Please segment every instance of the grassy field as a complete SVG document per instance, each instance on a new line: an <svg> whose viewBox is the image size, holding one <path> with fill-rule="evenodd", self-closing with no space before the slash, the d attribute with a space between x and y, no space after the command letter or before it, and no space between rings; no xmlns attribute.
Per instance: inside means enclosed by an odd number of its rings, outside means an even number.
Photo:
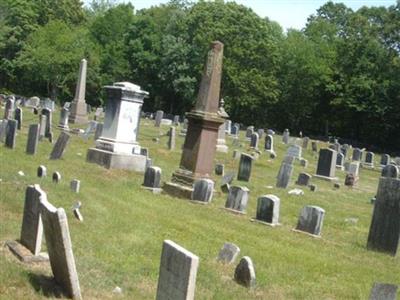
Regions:
<svg viewBox="0 0 400 300"><path fill-rule="evenodd" d="M52 297L52 291L46 284L46 277L52 275L48 265L24 265L18 262L3 245L5 241L19 238L26 185L37 183L46 191L50 202L66 209L83 299L155 299L161 250L163 240L171 239L200 257L195 299L367 299L373 282L380 282L400 284L400 259L365 249L373 206L369 202L375 194L380 173L372 170L360 169L360 182L353 189L343 186L336 191L331 183L313 179L318 188L315 193L304 188L304 196L287 195L299 173L305 171L311 174L315 172L317 158L309 149L302 154L310 163L305 169L297 163L289 190L274 188L279 165L288 146L282 144L280 135L275 137L275 148L279 158L269 161L269 155L263 154L254 163L250 182L233 182L250 188L250 198L246 215L238 216L221 209L227 197L218 188L211 204L204 206L163 194L156 195L142 189L143 174L117 170L108 170L85 161L87 149L95 144L92 136L88 141L73 134L63 159L54 161L48 159L52 146L46 141L40 142L37 156L25 155L28 124L37 123L38 117L24 108L24 125L17 137L17 148L12 150L0 145L0 239L2 243L0 258L0 299L40 299ZM178 137L176 151L167 150L167 138L162 136L157 144L151 139L169 131L167 127L155 128L151 120L141 120L139 143L148 149L154 165L162 168L162 180L167 182L179 164L183 137ZM215 262L218 251L227 240L241 247L240 257L246 255L252 258L256 270L257 284L255 290L247 290L233 281L234 265L225 265ZM327 211L320 240L290 231L296 224L300 210L305 205L319 205ZM257 197L264 194L274 194L281 198L280 227L273 228L249 222L255 214ZM228 137L229 154L218 153L215 161L224 163L226 172L237 171L238 161L232 159L232 139ZM81 212L84 218L82 224L73 217L71 206L78 200L82 202ZM81 192L75 195L69 188L69 181L75 178L81 180ZM48 168L48 177L36 178L36 169L41 163ZM51 173L58 170L63 177L59 185L51 182ZM242 151L249 151L241 131ZM112 292L117 285L124 291L119 296ZM340 183L344 183L344 174L339 170ZM347 222L346 218L358 218L356 223ZM213 176L218 187L222 177ZM58 121L58 112L53 117L54 126ZM21 169L26 176L17 175ZM54 127L55 137L60 132ZM379 162L380 156L376 155L375 160Z"/></svg>

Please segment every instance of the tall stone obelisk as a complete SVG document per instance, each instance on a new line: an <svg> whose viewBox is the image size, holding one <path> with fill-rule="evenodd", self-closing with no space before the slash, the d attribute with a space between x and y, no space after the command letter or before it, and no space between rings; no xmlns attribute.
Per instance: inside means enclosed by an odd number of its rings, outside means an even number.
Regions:
<svg viewBox="0 0 400 300"><path fill-rule="evenodd" d="M164 187L164 191L172 195L186 198L190 198L193 190L193 184L195 180L202 178L209 178L212 173L216 147L219 126L225 121L219 109L220 89L222 69L223 51L223 44L218 41L211 42L211 48L208 53L207 62L203 74L200 87L195 106L186 116L188 120L187 134L185 140L179 169L174 172L170 182L165 183Z"/></svg>
<svg viewBox="0 0 400 300"><path fill-rule="evenodd" d="M85 101L86 80L87 68L87 63L86 59L82 59L80 65L75 95L74 99L71 104L69 119L69 122L74 124L84 124L88 122L87 109L87 105Z"/></svg>

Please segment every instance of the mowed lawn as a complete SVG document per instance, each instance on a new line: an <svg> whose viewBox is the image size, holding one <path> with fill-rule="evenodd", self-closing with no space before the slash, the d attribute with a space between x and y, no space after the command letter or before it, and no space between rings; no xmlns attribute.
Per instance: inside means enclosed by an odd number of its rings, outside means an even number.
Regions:
<svg viewBox="0 0 400 300"><path fill-rule="evenodd" d="M308 149L302 155L310 162L305 169L297 162L289 189L275 189L276 176L287 146L282 144L280 135L274 137L274 146L278 156L274 161L264 152L254 163L250 182L233 182L250 188L250 197L246 215L235 215L219 208L224 206L226 195L221 193L219 186L222 177L213 175L216 185L216 193L210 205L199 205L163 194L155 195L141 188L143 174L118 170L108 170L85 161L87 149L94 146L93 135L87 140L73 134L62 160L48 160L52 145L47 141L40 142L37 155L33 156L25 154L28 125L39 122L29 109L24 109L23 129L18 132L16 149L12 150L0 145L0 239L2 244L0 256L0 299L43 299L52 297L53 290L47 284L51 271L48 265L25 265L17 261L4 246L5 240L19 239L26 185L39 183L51 203L66 210L83 299L154 299L156 293L162 241L169 238L200 257L200 262L197 276L196 299L367 299L374 282L400 284L400 258L366 250L366 244L373 207L369 202L376 192L380 171L360 169L360 182L352 189L344 186L344 172L338 171L341 187L335 190L332 183L313 179L318 188L315 193L294 184L299 172L315 173L317 156ZM166 134L169 127L154 128L153 121L141 119L139 143L148 148L153 164L162 168L162 181L168 181L179 165L183 137L177 137L177 148L173 151L167 150L167 136L161 136L158 143L152 139ZM235 265L224 265L215 261L222 244L228 241L237 244L241 250L240 256L251 256L255 267L257 280L256 289L249 290L235 283L233 277ZM327 210L320 240L290 230L295 227L300 210L305 205L317 205ZM281 198L280 222L282 226L273 228L251 222L256 210L257 197L266 194L274 194ZM239 161L232 158L232 138L226 137L229 153L218 153L215 162L225 163L225 173L237 172ZM78 200L82 202L83 223L73 217L71 206ZM69 190L69 182L75 178L81 180L81 192L76 194ZM36 177L36 168L42 164L47 167L47 178ZM53 171L59 171L63 177L59 184L52 183L51 176ZM57 128L59 110L53 115L53 130L56 138L60 132ZM288 195L288 191L294 187L302 188L305 194L301 196ZM251 153L241 131L241 151ZM112 290L117 286L121 287L122 294L115 295ZM357 222L345 220L356 217ZM379 162L380 156L376 154L375 161ZM18 171L23 171L25 176L18 175ZM319 148L327 145L319 142ZM260 141L261 150L264 142Z"/></svg>

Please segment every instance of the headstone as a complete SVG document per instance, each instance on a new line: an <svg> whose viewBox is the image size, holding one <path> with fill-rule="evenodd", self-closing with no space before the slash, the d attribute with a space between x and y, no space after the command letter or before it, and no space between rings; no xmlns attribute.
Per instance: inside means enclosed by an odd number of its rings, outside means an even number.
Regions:
<svg viewBox="0 0 400 300"><path fill-rule="evenodd" d="M80 189L80 180L74 179L70 182L70 188L73 192L78 193L79 193Z"/></svg>
<svg viewBox="0 0 400 300"><path fill-rule="evenodd" d="M7 123L6 132L5 142L5 146L9 148L14 149L16 144L16 134L18 122L15 120L9 119Z"/></svg>
<svg viewBox="0 0 400 300"><path fill-rule="evenodd" d="M7 131L7 126L8 120L2 119L4 120L0 120L0 142L3 142L4 144L5 140Z"/></svg>
<svg viewBox="0 0 400 300"><path fill-rule="evenodd" d="M65 150L69 140L70 136L70 135L65 132L61 132L56 142L50 155L50 159L52 160L59 159L61 158Z"/></svg>
<svg viewBox="0 0 400 300"><path fill-rule="evenodd" d="M234 278L236 282L248 288L251 288L255 286L256 282L256 277L254 268L253 263L250 257L246 256L244 256L240 261L235 270Z"/></svg>
<svg viewBox="0 0 400 300"><path fill-rule="evenodd" d="M259 134L257 133L252 133L251 137L250 138L250 147L256 149L258 149L259 139Z"/></svg>
<svg viewBox="0 0 400 300"><path fill-rule="evenodd" d="M82 135L84 139L88 139L89 137L89 135L94 134L96 130L98 122L93 120L91 121L90 121L83 134Z"/></svg>
<svg viewBox="0 0 400 300"><path fill-rule="evenodd" d="M148 158L149 156L149 152L148 148L141 147L140 154Z"/></svg>
<svg viewBox="0 0 400 300"><path fill-rule="evenodd" d="M310 191L315 192L317 190L317 186L313 184L311 184L309 185Z"/></svg>
<svg viewBox="0 0 400 300"><path fill-rule="evenodd" d="M230 184L233 182L235 175L234 173L229 173L225 175L224 175L221 181L221 190L225 193L229 193L230 188Z"/></svg>
<svg viewBox="0 0 400 300"><path fill-rule="evenodd" d="M308 148L308 144L310 140L309 137L304 137L303 140L302 147L303 149L307 149Z"/></svg>
<svg viewBox="0 0 400 300"><path fill-rule="evenodd" d="M51 132L52 126L52 112L51 110L47 108L43 108L41 112L41 115L45 115L46 117L46 123L45 132L44 136L47 138L49 137Z"/></svg>
<svg viewBox="0 0 400 300"><path fill-rule="evenodd" d="M80 289L74 258L66 213L63 208L56 208L45 199L41 201L41 212L45 237L51 268L56 282L62 286L68 297L75 299L82 299Z"/></svg>
<svg viewBox="0 0 400 300"><path fill-rule="evenodd" d="M26 188L24 208L22 224L20 240L21 244L31 251L33 255L39 255L41 248L43 232L43 227L41 217L40 202L47 199L46 193L37 185L30 185Z"/></svg>
<svg viewBox="0 0 400 300"><path fill-rule="evenodd" d="M302 148L300 146L296 145L291 145L287 150L286 156L291 156L300 159L302 155Z"/></svg>
<svg viewBox="0 0 400 300"><path fill-rule="evenodd" d="M394 164L391 163L383 167L381 174L382 177L397 178L399 177L399 167L398 167Z"/></svg>
<svg viewBox="0 0 400 300"><path fill-rule="evenodd" d="M156 300L174 299L175 300L193 300L194 298L196 282L197 271L199 263L199 259L197 256L170 240L165 240L163 243L160 266L157 290Z"/></svg>
<svg viewBox="0 0 400 300"><path fill-rule="evenodd" d="M299 162L300 162L300 166L305 167L309 166L308 165L308 160L307 160L303 158L301 158Z"/></svg>
<svg viewBox="0 0 400 300"><path fill-rule="evenodd" d="M285 129L283 133L282 140L282 141L284 144L288 144L289 142L290 134L288 129Z"/></svg>
<svg viewBox="0 0 400 300"><path fill-rule="evenodd" d="M357 181L354 175L350 173L347 173L345 179L345 183L344 181L345 186L349 186L351 187L355 185Z"/></svg>
<svg viewBox="0 0 400 300"><path fill-rule="evenodd" d="M180 122L180 116L179 115L175 115L173 119L173 124L174 126L178 126Z"/></svg>
<svg viewBox="0 0 400 300"><path fill-rule="evenodd" d="M241 152L238 150L234 150L233 153L232 157L234 157L232 158L236 160L239 159L241 156Z"/></svg>
<svg viewBox="0 0 400 300"><path fill-rule="evenodd" d="M220 125L218 129L218 133L216 147L216 151L224 153L227 153L228 151L228 146L226 145L225 136L225 125L224 123Z"/></svg>
<svg viewBox="0 0 400 300"><path fill-rule="evenodd" d="M217 259L218 261L229 264L233 263L236 259L240 252L240 248L236 245L232 243L225 242L223 246L220 250Z"/></svg>
<svg viewBox="0 0 400 300"><path fill-rule="evenodd" d="M40 115L39 128L39 140L42 140L45 136L46 132L47 116L42 114Z"/></svg>
<svg viewBox="0 0 400 300"><path fill-rule="evenodd" d="M363 164L365 166L373 167L374 163L374 153L369 151L367 151L365 156L365 160Z"/></svg>
<svg viewBox="0 0 400 300"><path fill-rule="evenodd" d="M249 139L251 138L251 136L254 132L254 126L248 126L246 130L246 134L245 137Z"/></svg>
<svg viewBox="0 0 400 300"><path fill-rule="evenodd" d="M257 205L256 220L270 224L274 226L279 224L280 199L280 198L274 195L262 195L264 196L260 196L257 200Z"/></svg>
<svg viewBox="0 0 400 300"><path fill-rule="evenodd" d="M169 131L168 136L168 149L170 150L174 150L175 148L176 132L176 128L172 126Z"/></svg>
<svg viewBox="0 0 400 300"><path fill-rule="evenodd" d="M188 119L185 118L183 124L182 128L179 134L181 136L186 136L188 125Z"/></svg>
<svg viewBox="0 0 400 300"><path fill-rule="evenodd" d="M306 173L300 173L296 182L297 185L306 186L308 186L312 177L310 174Z"/></svg>
<svg viewBox="0 0 400 300"><path fill-rule="evenodd" d="M230 134L236 137L237 136L239 135L239 131L240 127L239 124L234 124L231 128L231 132Z"/></svg>
<svg viewBox="0 0 400 300"><path fill-rule="evenodd" d="M207 203L211 202L213 195L214 186L214 182L210 179L204 178L203 179L199 179L194 182L192 195L191 200L199 201L202 202Z"/></svg>
<svg viewBox="0 0 400 300"><path fill-rule="evenodd" d="M336 180L335 173L336 167L337 153L335 150L329 149L320 149L318 163L316 173L316 177L325 179L330 180Z"/></svg>
<svg viewBox="0 0 400 300"><path fill-rule="evenodd" d="M160 127L162 119L163 119L164 112L162 110L158 110L156 113L155 122L155 127Z"/></svg>
<svg viewBox="0 0 400 300"><path fill-rule="evenodd" d="M356 178L360 177L359 176L359 169L360 163L358 161L354 161L349 164L349 168L347 172L350 174L351 174Z"/></svg>
<svg viewBox="0 0 400 300"><path fill-rule="evenodd" d="M385 166L390 163L390 155L387 154L383 154L381 157L380 164L381 166Z"/></svg>
<svg viewBox="0 0 400 300"><path fill-rule="evenodd" d="M37 176L39 177L43 177L47 176L47 168L45 166L41 165L40 165L37 170Z"/></svg>
<svg viewBox="0 0 400 300"><path fill-rule="evenodd" d="M23 117L23 113L22 109L18 107L18 108L15 109L14 119L18 122L17 127L18 130L21 130L22 123Z"/></svg>
<svg viewBox="0 0 400 300"><path fill-rule="evenodd" d="M226 134L230 134L231 132L232 123L231 120L226 120L225 123L225 132Z"/></svg>
<svg viewBox="0 0 400 300"><path fill-rule="evenodd" d="M373 287L372 287L370 295L369 300L396 300L396 298L398 286L393 284L378 283L374 283Z"/></svg>
<svg viewBox="0 0 400 300"><path fill-rule="evenodd" d="M221 176L225 175L224 174L224 164L222 164L218 163L217 165L216 163L215 170L215 174Z"/></svg>
<svg viewBox="0 0 400 300"><path fill-rule="evenodd" d="M276 187L281 188L287 188L290 182L291 177L293 172L293 160L294 157L286 157L282 163L279 170L277 177ZM291 162L289 158L291 158L292 160Z"/></svg>
<svg viewBox="0 0 400 300"><path fill-rule="evenodd" d="M70 112L69 118L69 122L73 124L86 124L88 120L87 111L87 105L85 101L86 84L87 62L85 59L82 59L80 63L80 68L79 70L77 83L76 87L75 96L69 108Z"/></svg>
<svg viewBox="0 0 400 300"><path fill-rule="evenodd" d="M99 139L102 133L103 129L103 123L98 123L96 129L94 136L95 141L96 140Z"/></svg>
<svg viewBox="0 0 400 300"><path fill-rule="evenodd" d="M297 231L307 232L308 233L315 236L320 236L321 234L322 227L325 214L325 210L317 206L304 206L300 214L296 228Z"/></svg>
<svg viewBox="0 0 400 300"><path fill-rule="evenodd" d="M317 142L316 141L312 141L311 144L313 153L314 152L318 152Z"/></svg>
<svg viewBox="0 0 400 300"><path fill-rule="evenodd" d="M249 190L247 187L233 186L231 187L230 187L228 196L225 204L225 208L244 214L247 207L247 205L249 194Z"/></svg>
<svg viewBox="0 0 400 300"><path fill-rule="evenodd" d="M25 107L38 107L40 105L40 101L39 97L35 96L34 96L30 98L25 102Z"/></svg>
<svg viewBox="0 0 400 300"><path fill-rule="evenodd" d="M63 106L63 108L65 108L69 110L71 106L71 102L65 102Z"/></svg>
<svg viewBox="0 0 400 300"><path fill-rule="evenodd" d="M272 137L275 133L274 130L270 129L267 129L267 133L268 135L272 135Z"/></svg>
<svg viewBox="0 0 400 300"><path fill-rule="evenodd" d="M101 118L104 112L103 108L101 107L97 107L95 113L94 120L97 121Z"/></svg>
<svg viewBox="0 0 400 300"><path fill-rule="evenodd" d="M336 166L336 168L343 169L344 162L344 158L345 158L343 153L337 153Z"/></svg>
<svg viewBox="0 0 400 300"><path fill-rule="evenodd" d="M144 188L149 189L155 192L161 191L161 177L162 171L160 167L154 166L149 166L146 170L145 172L143 186Z"/></svg>
<svg viewBox="0 0 400 300"><path fill-rule="evenodd" d="M367 245L368 249L377 251L386 252L394 256L395 257L400 245L400 179L385 177L380 177L379 184L370 227Z"/></svg>
<svg viewBox="0 0 400 300"><path fill-rule="evenodd" d="M53 172L52 177L53 184L54 183L59 183L61 180L61 174L57 171L55 172Z"/></svg>
<svg viewBox="0 0 400 300"><path fill-rule="evenodd" d="M26 148L26 153L28 154L32 154L32 155L36 154L37 150L38 143L39 137L39 124L32 124L29 126L28 135L28 136Z"/></svg>
<svg viewBox="0 0 400 300"><path fill-rule="evenodd" d="M54 111L55 109L55 102L48 98L45 98L39 101L41 102L40 105L41 107L47 109L51 111Z"/></svg>
<svg viewBox="0 0 400 300"><path fill-rule="evenodd" d="M273 142L273 136L269 134L267 134L265 138L264 150L265 149L267 151L273 152L274 151Z"/></svg>
<svg viewBox="0 0 400 300"><path fill-rule="evenodd" d="M68 130L69 128L68 122L69 114L69 110L67 108L63 107L60 112L60 117L59 121L58 128L65 130Z"/></svg>
<svg viewBox="0 0 400 300"><path fill-rule="evenodd" d="M355 161L361 161L362 157L362 153L361 149L357 148L354 148L353 151L352 160Z"/></svg>
<svg viewBox="0 0 400 300"><path fill-rule="evenodd" d="M242 153L240 158L238 175L237 179L241 181L249 181L251 174L251 173L253 158L252 156L244 153Z"/></svg>
<svg viewBox="0 0 400 300"><path fill-rule="evenodd" d="M12 97L7 97L4 112L4 119L8 120L9 118L10 120L13 116L14 109L15 105L15 99Z"/></svg>

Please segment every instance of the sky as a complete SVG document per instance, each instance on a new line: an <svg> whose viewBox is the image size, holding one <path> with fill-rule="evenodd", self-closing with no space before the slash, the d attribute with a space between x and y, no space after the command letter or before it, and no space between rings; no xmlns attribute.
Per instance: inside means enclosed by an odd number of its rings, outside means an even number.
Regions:
<svg viewBox="0 0 400 300"><path fill-rule="evenodd" d="M292 28L301 29L305 26L307 19L310 15L315 13L317 9L327 2L326 0L235 0L235 2L251 8L261 17L267 17L271 20L276 21L285 29ZM363 6L385 6L387 7L396 4L396 0L345 0L339 1L335 0L332 2L343 2L346 6L356 10ZM116 2L131 2L137 10L159 4L168 2L168 0L116 0ZM227 3L230 0L226 0Z"/></svg>

